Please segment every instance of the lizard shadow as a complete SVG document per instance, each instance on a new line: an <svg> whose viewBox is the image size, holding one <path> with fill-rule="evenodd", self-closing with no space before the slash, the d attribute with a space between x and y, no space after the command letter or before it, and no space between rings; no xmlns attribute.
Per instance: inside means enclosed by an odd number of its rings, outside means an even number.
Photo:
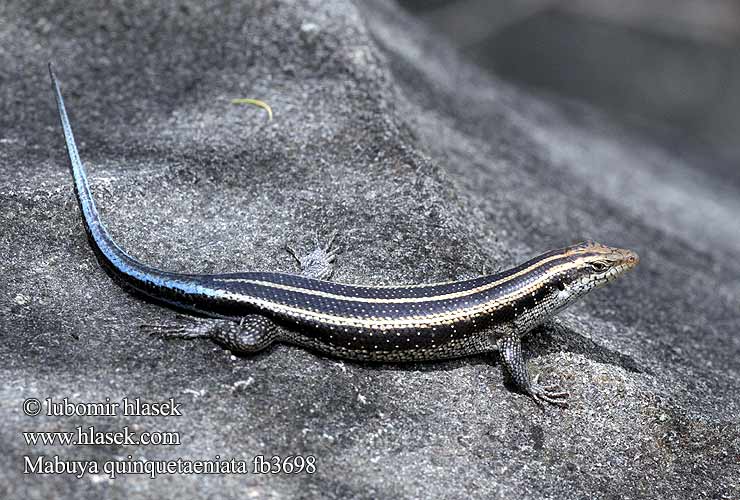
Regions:
<svg viewBox="0 0 740 500"><path fill-rule="evenodd" d="M633 357L608 348L564 325L550 321L532 331L524 340L523 344L526 351L537 354L536 357L560 351L576 354L580 354L593 361L612 365L633 373L644 373L652 376L652 372Z"/></svg>

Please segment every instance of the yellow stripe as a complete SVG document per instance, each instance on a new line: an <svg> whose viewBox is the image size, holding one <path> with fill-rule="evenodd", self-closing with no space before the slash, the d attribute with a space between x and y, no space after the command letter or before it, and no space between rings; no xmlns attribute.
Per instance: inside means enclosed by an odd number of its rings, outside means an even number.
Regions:
<svg viewBox="0 0 740 500"><path fill-rule="evenodd" d="M486 291L499 285L513 280L532 271L546 263L562 258L566 254L558 254L542 260L518 272L490 283L474 288L446 294L428 297L376 298L366 298L335 294L319 290L314 290L275 283L269 281L255 280L240 278L218 278L213 281L230 282L239 282L283 290L339 300L367 303L413 303L437 301L459 298ZM442 284L430 284L425 286L438 286ZM366 288L377 288L375 287L362 287ZM405 288L401 286L397 288Z"/></svg>
<svg viewBox="0 0 740 500"><path fill-rule="evenodd" d="M506 295L497 297L487 302L473 307L431 315L419 315L401 319L367 318L362 318L347 316L339 316L285 305L249 296L239 295L246 301L257 306L262 306L277 313L284 313L296 317L305 317L338 326L346 326L382 330L387 329L412 328L440 326L452 323L460 319L482 313L489 309L495 309L500 303L514 301L542 286L549 278L553 274L571 267L573 263L565 263L555 267L549 272L543 275L528 288L522 288ZM222 291L221 295L227 298L231 293Z"/></svg>

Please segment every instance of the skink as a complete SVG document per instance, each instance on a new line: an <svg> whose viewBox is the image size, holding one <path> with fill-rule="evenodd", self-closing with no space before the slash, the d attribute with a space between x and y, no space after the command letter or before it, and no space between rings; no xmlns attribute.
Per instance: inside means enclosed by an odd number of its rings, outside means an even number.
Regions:
<svg viewBox="0 0 740 500"><path fill-rule="evenodd" d="M208 337L238 353L256 352L277 341L298 345L342 358L365 361L396 362L445 359L498 351L503 365L517 388L537 401L566 406L568 394L557 385L543 385L531 378L522 355L521 337L590 291L607 283L637 265L639 258L634 252L589 241L545 253L505 272L458 281L406 286L364 286L340 284L325 280L328 266L335 256L330 246L317 249L312 258L315 265L307 265L307 275L266 272L251 272L227 274L185 274L160 270L145 264L128 254L114 241L101 221L74 138L58 83L50 64L50 76L56 100L76 193L89 242L100 264L122 286L165 305L203 317L179 324L151 327L167 336L187 338Z"/></svg>

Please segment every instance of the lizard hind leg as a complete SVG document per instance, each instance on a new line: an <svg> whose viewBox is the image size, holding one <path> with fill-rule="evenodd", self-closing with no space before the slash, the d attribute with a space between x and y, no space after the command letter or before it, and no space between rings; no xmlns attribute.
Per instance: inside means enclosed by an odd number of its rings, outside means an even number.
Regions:
<svg viewBox="0 0 740 500"><path fill-rule="evenodd" d="M242 318L238 323L232 322L231 328L226 329L222 329L217 332L212 333L211 338L218 343L223 345L235 353L253 353L264 349L271 345L277 338L278 330L277 326L268 318L260 315L249 315Z"/></svg>
<svg viewBox="0 0 740 500"><path fill-rule="evenodd" d="M214 319L200 319L190 318L183 324L161 325L142 325L141 329L146 332L162 336L166 338L181 338L185 339L208 338L225 347L236 354L247 353L253 353L264 349L277 340L278 328L271 320L266 317L258 315L247 315L238 320Z"/></svg>

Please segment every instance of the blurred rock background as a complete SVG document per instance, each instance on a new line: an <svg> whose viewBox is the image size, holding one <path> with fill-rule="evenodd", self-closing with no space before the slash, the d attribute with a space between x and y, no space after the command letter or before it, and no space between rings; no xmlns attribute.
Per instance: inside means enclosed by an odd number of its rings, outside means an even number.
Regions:
<svg viewBox="0 0 740 500"><path fill-rule="evenodd" d="M693 148L709 149L730 162L740 160L740 4L735 0L445 0L402 0L401 4L449 38L463 54L505 78L551 92L587 101L631 123L643 125L660 134L677 135Z"/></svg>

